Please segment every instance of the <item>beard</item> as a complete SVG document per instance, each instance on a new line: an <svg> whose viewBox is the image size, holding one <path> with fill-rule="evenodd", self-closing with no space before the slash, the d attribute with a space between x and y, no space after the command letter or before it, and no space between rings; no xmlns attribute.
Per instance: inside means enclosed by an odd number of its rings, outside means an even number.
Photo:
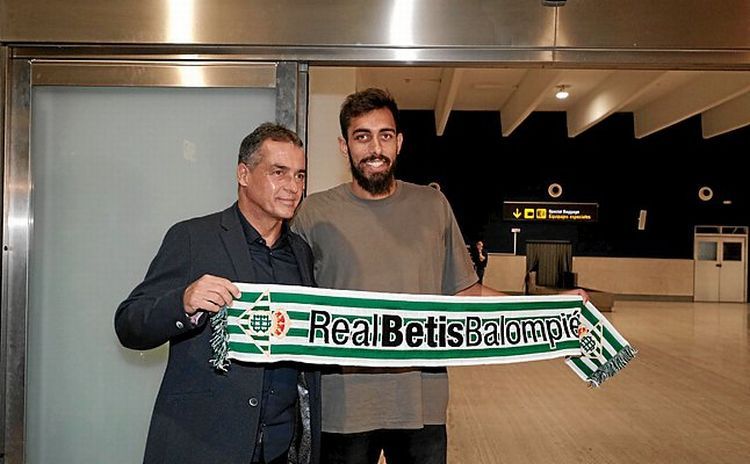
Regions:
<svg viewBox="0 0 750 464"><path fill-rule="evenodd" d="M363 159L359 164L355 164L351 154L349 154L350 167L352 175L357 184L370 194L375 195L387 194L394 182L395 158L392 162L388 157L374 155ZM381 160L389 166L385 172L374 174L369 177L365 174L364 168L364 164L374 160Z"/></svg>

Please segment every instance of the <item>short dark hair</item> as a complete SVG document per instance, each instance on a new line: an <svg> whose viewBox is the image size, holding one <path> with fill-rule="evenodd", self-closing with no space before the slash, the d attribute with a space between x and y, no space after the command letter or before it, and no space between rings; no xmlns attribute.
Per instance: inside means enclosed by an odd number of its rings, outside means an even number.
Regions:
<svg viewBox="0 0 750 464"><path fill-rule="evenodd" d="M241 143L239 151L238 163L246 164L251 170L261 162L260 149L262 145L266 140L270 140L278 142L289 142L300 148L303 148L303 143L297 134L293 131L276 123L266 122L257 127L253 132L246 136Z"/></svg>
<svg viewBox="0 0 750 464"><path fill-rule="evenodd" d="M348 141L347 132L352 119L363 115L372 111L384 108L388 109L393 116L396 127L396 132L399 133L399 112L397 104L392 95L386 90L375 88L369 88L352 94L347 97L341 107L339 119L340 119L341 132L344 139Z"/></svg>

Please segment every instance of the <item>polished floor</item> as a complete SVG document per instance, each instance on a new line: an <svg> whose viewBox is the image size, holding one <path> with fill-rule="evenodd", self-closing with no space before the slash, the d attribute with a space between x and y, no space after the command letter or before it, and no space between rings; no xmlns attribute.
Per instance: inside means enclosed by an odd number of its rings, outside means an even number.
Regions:
<svg viewBox="0 0 750 464"><path fill-rule="evenodd" d="M450 369L451 399L449 410L449 464L529 463L737 463L750 464L750 346L748 342L750 305L660 302L617 301L614 312L605 314L640 353L625 370L598 389L590 389L559 360L498 366L485 366Z"/></svg>

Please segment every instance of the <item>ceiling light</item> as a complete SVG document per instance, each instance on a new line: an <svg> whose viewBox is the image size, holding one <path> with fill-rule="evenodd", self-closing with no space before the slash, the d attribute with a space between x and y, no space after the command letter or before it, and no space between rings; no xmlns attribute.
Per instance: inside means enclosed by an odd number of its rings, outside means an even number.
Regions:
<svg viewBox="0 0 750 464"><path fill-rule="evenodd" d="M569 92L566 90L570 87L568 86L564 85L561 85L557 86L557 91L554 96L558 99L563 100L569 97Z"/></svg>

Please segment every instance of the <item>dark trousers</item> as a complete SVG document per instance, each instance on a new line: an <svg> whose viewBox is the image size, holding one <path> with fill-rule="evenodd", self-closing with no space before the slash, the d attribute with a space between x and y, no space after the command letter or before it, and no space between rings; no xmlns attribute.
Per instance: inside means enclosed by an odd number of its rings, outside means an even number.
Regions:
<svg viewBox="0 0 750 464"><path fill-rule="evenodd" d="M280 456L269 461L262 460L260 461L253 461L252 464L287 464L288 462L288 453L285 453Z"/></svg>
<svg viewBox="0 0 750 464"><path fill-rule="evenodd" d="M360 433L346 434L322 433L321 464L377 464L382 448L388 464L445 464L447 459L447 440L446 429L444 425L433 425L418 429L382 429Z"/></svg>

